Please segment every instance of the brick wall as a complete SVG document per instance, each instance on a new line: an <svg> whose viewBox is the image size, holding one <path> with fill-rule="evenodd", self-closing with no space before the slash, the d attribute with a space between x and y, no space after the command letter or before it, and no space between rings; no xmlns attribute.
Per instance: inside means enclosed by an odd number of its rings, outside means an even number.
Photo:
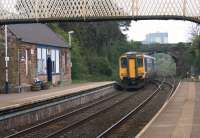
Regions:
<svg viewBox="0 0 200 138"><path fill-rule="evenodd" d="M19 53L21 54L19 54L21 58L20 63L20 75L21 83L31 84L33 81L33 80L36 76L37 57L36 45L27 43L20 42L18 46L19 48L20 46L20 51ZM26 57L26 53L27 51L27 55Z"/></svg>
<svg viewBox="0 0 200 138"><path fill-rule="evenodd" d="M60 63L61 62L60 64L62 65L61 70L63 70L64 74L63 72L64 75L63 80L68 83L71 83L71 54L70 49L63 48L61 54L62 52L61 57Z"/></svg>
<svg viewBox="0 0 200 138"><path fill-rule="evenodd" d="M13 88L19 85L19 79L21 80L21 84L31 84L33 81L35 77L37 77L37 48L35 44L26 43L19 40L10 32L8 32L8 55L10 59L8 66L9 74L9 82ZM61 74L57 74L53 76L53 81L55 84L59 84L58 83L61 79L68 84L71 83L71 58L70 49L64 48L60 48L60 66ZM5 79L5 63L4 59L5 53L5 49L3 45L2 44L4 41L4 31L2 28L0 31L0 83L0 89L2 89L4 85ZM45 75L41 75L39 76L38 77L42 80L47 80ZM18 51L21 58L20 63L18 61ZM28 54L27 61L26 60L26 50ZM19 76L19 68L20 70L20 79ZM20 64L20 69L19 67Z"/></svg>
<svg viewBox="0 0 200 138"><path fill-rule="evenodd" d="M22 41L18 47L20 47L20 52L24 57L27 49L28 55L28 76L26 73L26 61L21 61L20 63L21 83L29 83L29 84L33 82L34 78L38 77L40 80L47 81L47 75L38 75L37 77L37 50L36 45L26 43L22 43ZM53 74L53 84L57 85L61 80L64 82L68 83L67 84L71 83L71 57L70 50L66 48L60 48L60 74ZM33 52L31 55L31 51Z"/></svg>
<svg viewBox="0 0 200 138"><path fill-rule="evenodd" d="M18 72L17 68L16 64L17 66L17 52L16 54L17 49L16 42L16 38L10 33L8 33L8 56L10 57L10 61L8 63L8 74L9 82L13 88L14 87L15 87L17 83L18 73L16 72ZM1 91L4 86L5 78L5 49L4 45L1 45L0 50L0 75L1 73L0 78L0 83ZM1 43L4 43L4 30L0 30L1 37L3 42Z"/></svg>

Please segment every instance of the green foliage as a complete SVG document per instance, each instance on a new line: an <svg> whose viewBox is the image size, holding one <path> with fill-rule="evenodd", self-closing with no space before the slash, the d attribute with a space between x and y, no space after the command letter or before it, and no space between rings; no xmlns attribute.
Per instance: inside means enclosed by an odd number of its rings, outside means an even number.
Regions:
<svg viewBox="0 0 200 138"><path fill-rule="evenodd" d="M130 44L126 40L126 36L121 33L120 27L127 29L129 22L97 22L95 23L91 22L89 23L68 23L50 24L49 26L68 41L68 31L74 30L74 33L72 37L72 43L71 56L73 65L72 68L72 79L76 82L78 81L76 80L89 81L115 80L118 76L118 59L121 54L130 50Z"/></svg>
<svg viewBox="0 0 200 138"><path fill-rule="evenodd" d="M152 48L165 48L165 46L160 46L159 44L153 45L144 45L140 42L130 41L129 43L126 39L126 35L122 34L121 30L126 30L130 23L131 22L99 22L77 23L68 23L50 24L49 26L53 29L68 41L68 32L72 30L75 32L72 37L72 43L71 56L73 65L72 68L72 79L76 81L81 82L78 80L85 81L91 81L114 80L118 80L118 60L119 56L126 52L131 51L143 51L148 50ZM172 62L170 58L166 64L163 64L164 58L160 58L162 59L158 61L160 64L162 72L166 67L168 71L175 72L175 63ZM185 44L179 43L180 47ZM169 70L169 66L171 67Z"/></svg>
<svg viewBox="0 0 200 138"><path fill-rule="evenodd" d="M191 66L193 66L194 70L193 69L193 74L200 74L200 36L198 35L197 35L193 37L193 42L189 52L191 54L189 55L190 57L189 59Z"/></svg>
<svg viewBox="0 0 200 138"><path fill-rule="evenodd" d="M167 76L168 75L176 75L176 64L174 60L173 61L172 57L166 54L160 53L154 55L156 59L156 68L157 72L165 72Z"/></svg>

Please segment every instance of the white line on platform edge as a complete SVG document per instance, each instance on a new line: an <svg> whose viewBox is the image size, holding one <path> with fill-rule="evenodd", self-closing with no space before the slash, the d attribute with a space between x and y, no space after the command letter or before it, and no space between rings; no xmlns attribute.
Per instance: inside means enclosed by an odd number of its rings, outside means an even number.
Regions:
<svg viewBox="0 0 200 138"><path fill-rule="evenodd" d="M87 86L82 86L77 88L73 88L65 90L57 91L58 92L43 94L38 96L37 94L37 96L29 97L21 99L20 98L20 102L21 100L25 102L19 104L15 104L7 106L1 107L0 110L3 110L9 108L13 108L21 106L27 104L41 101L46 100L47 100L58 97L65 95L66 93L63 92L68 92L68 94L70 94L74 92L75 90L75 93L79 91L84 91L89 90L95 88L97 88L92 86L94 86L94 84L91 84ZM104 84L100 84L99 86L96 87L99 87L110 84L113 84L111 83L106 83ZM44 97L46 96L50 96L48 98ZM29 100L28 102L24 101L24 100ZM38 98L36 102L35 98ZM58 94L60 93L60 95L56 95Z"/></svg>
<svg viewBox="0 0 200 138"><path fill-rule="evenodd" d="M168 99L162 107L157 113L145 127L137 134L135 138L139 138L143 135L141 134L145 134L144 133L152 124L158 117L160 114L165 108L175 95L177 92L180 86L181 82L180 81L175 91L172 96L171 96L169 100Z"/></svg>

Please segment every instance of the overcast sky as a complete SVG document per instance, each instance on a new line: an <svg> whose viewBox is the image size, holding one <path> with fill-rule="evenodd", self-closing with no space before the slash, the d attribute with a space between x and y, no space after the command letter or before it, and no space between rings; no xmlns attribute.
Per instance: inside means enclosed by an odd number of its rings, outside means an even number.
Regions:
<svg viewBox="0 0 200 138"><path fill-rule="evenodd" d="M193 25L194 26L197 24L187 21L175 21L171 20L165 21L150 20L148 21L132 21L131 26L128 32L126 32L128 35L128 40L142 41L145 40L145 35L149 33L160 32L168 32L169 36L169 43L186 42L190 41L191 36L190 33Z"/></svg>

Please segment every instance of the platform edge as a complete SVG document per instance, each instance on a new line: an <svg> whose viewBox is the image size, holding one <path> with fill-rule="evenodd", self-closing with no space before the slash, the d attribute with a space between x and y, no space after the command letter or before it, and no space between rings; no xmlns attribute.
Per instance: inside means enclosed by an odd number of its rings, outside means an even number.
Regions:
<svg viewBox="0 0 200 138"><path fill-rule="evenodd" d="M182 82L180 81L175 91L171 97L167 100L166 101L161 108L156 114L144 128L137 134L135 138L140 138L142 134L146 131L157 118L160 114L165 108L169 103L175 95L177 92L177 91L179 88Z"/></svg>

